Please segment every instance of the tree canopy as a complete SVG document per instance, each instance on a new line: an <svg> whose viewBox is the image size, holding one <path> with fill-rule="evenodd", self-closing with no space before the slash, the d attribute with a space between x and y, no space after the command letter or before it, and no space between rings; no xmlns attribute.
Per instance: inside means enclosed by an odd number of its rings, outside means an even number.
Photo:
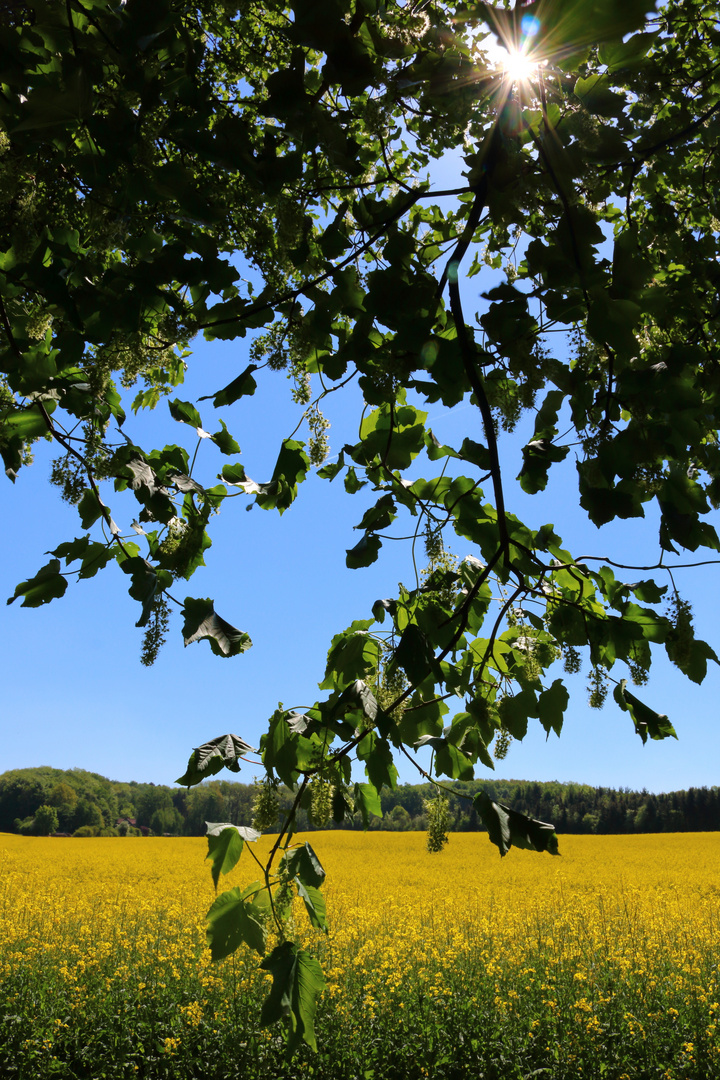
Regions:
<svg viewBox="0 0 720 1080"><path fill-rule="evenodd" d="M236 657L251 647L251 635L210 599L175 594L205 560L213 517L230 497L281 514L292 505L310 471L364 499L346 565L356 571L380 558L387 537L408 537L408 585L369 606L331 640L318 701L302 712L278 709L260 743L269 800L282 780L316 819L379 811L378 791L396 784L396 757L432 746L434 779L468 780L536 722L559 735L569 697L555 661L574 671L588 654L596 706L609 689L643 741L675 735L671 722L627 687L646 682L655 645L694 682L701 682L715 651L693 635L691 611L677 588L675 569L720 548L709 514L720 502L718 429L718 231L720 72L716 8L703 0L573 0L504 7L451 0L396 4L373 0L141 2L23 0L0 8L0 324L0 449L10 481L31 458L33 440L46 435L59 445L52 477L78 512L80 528L9 600L34 608L64 595L70 577L90 578L114 560L126 573L150 663L165 636L173 602L180 606L184 643L206 642L219 657ZM275 979L262 1019L287 1018L291 1041L313 1043L312 1014L322 980L311 957L282 936L288 891L296 887L316 928L325 926L321 867L310 847L284 849L277 879L269 877L280 840L255 891L223 893L211 920L217 957L244 941L262 952L268 909L282 937L263 965ZM542 495L552 468L574 456L578 491L567 496L598 526L659 511L659 527L636 566L566 548L558 524L527 525L511 510L515 477L526 494ZM280 369L290 373L299 426L282 441L271 477L253 480L239 461L231 407ZM231 382L190 403L177 395L198 334L211 341L247 338L247 355ZM133 414L165 402L173 418L227 458L220 474L182 446L142 447L133 435ZM503 854L514 844L556 851L554 830L478 795L474 803ZM221 736L195 749L181 782L191 785L254 752L240 733ZM361 397L357 439L329 452L323 402L343 390ZM235 864L249 833L216 826L209 839L214 877ZM426 411L464 403L466 427L451 447L434 437ZM519 467L502 453L502 433L529 429ZM455 186L437 185L438 166L450 158L458 165ZM499 40L515 59L503 66L489 49ZM364 764L367 782L352 784L351 761ZM281 839L292 833L292 806ZM424 544L426 571L415 569Z"/></svg>

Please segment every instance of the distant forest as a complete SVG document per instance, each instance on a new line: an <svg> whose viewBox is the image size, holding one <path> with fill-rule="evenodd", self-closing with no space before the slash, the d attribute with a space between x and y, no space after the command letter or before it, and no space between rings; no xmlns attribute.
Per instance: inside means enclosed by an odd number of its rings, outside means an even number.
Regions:
<svg viewBox="0 0 720 1080"><path fill-rule="evenodd" d="M0 776L0 831L40 835L57 834L81 836L146 835L204 835L206 821L252 825L255 785L213 780L190 790L146 783L120 783L81 769L63 770L41 767L8 771ZM473 783L453 782L454 797L449 802L451 831L482 831L469 797L482 787L493 799L542 820L553 823L559 833L614 834L720 830L720 786L659 794L567 783L491 779ZM370 818L371 829L402 831L425 830L425 800L432 794L432 786L428 785L404 785L382 792L382 818ZM300 830L313 830L303 809L297 822ZM280 809L290 803L290 791L279 788ZM359 814L339 827L363 828Z"/></svg>

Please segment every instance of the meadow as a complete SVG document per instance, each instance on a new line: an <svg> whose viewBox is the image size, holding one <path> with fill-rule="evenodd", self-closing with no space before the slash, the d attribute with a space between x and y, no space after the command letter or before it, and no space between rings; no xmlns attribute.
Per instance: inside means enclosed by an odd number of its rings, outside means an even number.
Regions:
<svg viewBox="0 0 720 1080"><path fill-rule="evenodd" d="M561 858L514 850L503 860L482 834L454 834L442 853L428 855L423 834L325 832L308 836L328 874L324 889L331 928L327 937L309 929L303 911L297 911L297 932L319 955L329 983L317 1017L318 1054L304 1048L288 1062L280 1030L259 1027L260 1002L271 983L245 949L214 965L205 947L204 915L214 897L202 839L52 839L0 834L0 1075L9 1079L161 1080L308 1077L338 1080L518 1080L528 1077L687 1080L720 1078L720 878L720 833L612 837L561 837ZM246 853L236 870L219 884L222 889L256 876Z"/></svg>

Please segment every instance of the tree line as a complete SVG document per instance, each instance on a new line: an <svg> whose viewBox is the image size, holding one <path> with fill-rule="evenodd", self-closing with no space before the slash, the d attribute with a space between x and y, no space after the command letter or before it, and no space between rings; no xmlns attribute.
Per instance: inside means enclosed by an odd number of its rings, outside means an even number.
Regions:
<svg viewBox="0 0 720 1080"><path fill-rule="evenodd" d="M8 771L0 776L0 831L33 834L60 833L83 836L156 835L204 835L207 821L253 825L258 785L216 780L191 790L147 783L113 781L82 769L63 770L39 767ZM480 782L456 782L448 787L450 831L485 831L472 800L481 788L496 802L509 804L532 817L553 821L559 832L575 834L618 834L720 830L720 786L704 787L659 794L570 783L491 779ZM434 792L431 784L405 784L381 793L382 818L370 818L369 828L390 831L421 831L427 828L427 804ZM295 794L282 785L277 790L278 825ZM363 828L362 815L357 812L338 825L331 821L327 827ZM308 817L308 807L297 812L299 831L315 829Z"/></svg>

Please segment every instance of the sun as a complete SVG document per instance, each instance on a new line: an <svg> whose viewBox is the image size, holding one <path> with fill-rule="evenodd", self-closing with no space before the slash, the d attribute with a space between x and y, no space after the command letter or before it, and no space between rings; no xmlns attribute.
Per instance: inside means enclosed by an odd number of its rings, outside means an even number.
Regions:
<svg viewBox="0 0 720 1080"><path fill-rule="evenodd" d="M509 86L527 85L538 78L540 68L544 66L545 61L541 57L537 39L541 29L539 20L533 16L524 15L520 21L517 33L504 32L501 27L491 28L495 40L482 42L485 54L492 67L498 72Z"/></svg>
<svg viewBox="0 0 720 1080"><path fill-rule="evenodd" d="M536 77L538 73L538 62L521 49L502 50L503 55L498 60L503 73L503 77L513 84L527 82Z"/></svg>

